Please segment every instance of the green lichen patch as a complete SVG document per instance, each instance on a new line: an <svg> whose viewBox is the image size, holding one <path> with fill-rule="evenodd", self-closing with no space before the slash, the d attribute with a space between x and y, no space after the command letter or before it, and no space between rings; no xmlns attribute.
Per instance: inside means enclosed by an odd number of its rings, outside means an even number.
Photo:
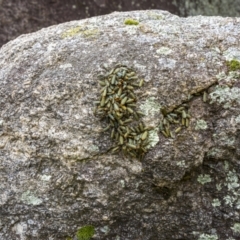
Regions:
<svg viewBox="0 0 240 240"><path fill-rule="evenodd" d="M158 54L167 55L171 54L173 50L167 47L162 47L156 50L157 55Z"/></svg>
<svg viewBox="0 0 240 240"><path fill-rule="evenodd" d="M153 12L151 12L147 13L147 14L151 20L163 20L164 18L164 16L159 14L157 14Z"/></svg>
<svg viewBox="0 0 240 240"><path fill-rule="evenodd" d="M239 102L240 104L240 88L235 87L231 88L227 86L221 86L217 85L215 88L215 90L209 94L211 99L210 104L215 103L223 104L223 107L226 108L230 108L235 102Z"/></svg>
<svg viewBox="0 0 240 240"><path fill-rule="evenodd" d="M198 239L199 240L218 240L218 236L215 234L211 235L207 234L201 234Z"/></svg>
<svg viewBox="0 0 240 240"><path fill-rule="evenodd" d="M224 194L225 196L223 197L224 203L223 201L224 204L230 206L228 207L233 207L237 209L240 209L240 181L238 175L238 174L234 168L232 170L231 164L230 166L229 162L225 161L223 167L226 175L223 184L216 184L216 189L219 191L223 190L225 191Z"/></svg>
<svg viewBox="0 0 240 240"><path fill-rule="evenodd" d="M41 199L37 197L32 193L29 191L27 191L23 193L21 197L21 200L25 203L30 205L30 204L34 205L38 205L42 203L42 199Z"/></svg>
<svg viewBox="0 0 240 240"><path fill-rule="evenodd" d="M91 225L88 225L84 226L79 229L78 230L76 234L77 238L77 240L90 240L93 236L95 232L95 228Z"/></svg>
<svg viewBox="0 0 240 240"><path fill-rule="evenodd" d="M146 116L150 116L148 115L155 116L153 115L158 114L160 113L161 105L157 102L155 97L152 97L148 98L141 106L140 104L140 108Z"/></svg>
<svg viewBox="0 0 240 240"><path fill-rule="evenodd" d="M228 206L232 207L234 202L235 202L236 198L233 196L227 195L223 198L224 200L226 205L230 205Z"/></svg>
<svg viewBox="0 0 240 240"><path fill-rule="evenodd" d="M233 227L230 228L232 229L234 233L240 233L240 223L234 223Z"/></svg>
<svg viewBox="0 0 240 240"><path fill-rule="evenodd" d="M208 128L206 121L202 119L201 119L197 121L195 128L195 130L204 130Z"/></svg>
<svg viewBox="0 0 240 240"><path fill-rule="evenodd" d="M210 157L215 157L219 155L221 155L222 150L217 148L218 147L214 147L212 148L207 152L207 156Z"/></svg>
<svg viewBox="0 0 240 240"><path fill-rule="evenodd" d="M125 18L124 24L127 25L138 25L139 23L140 22L134 19L128 18L126 20Z"/></svg>
<svg viewBox="0 0 240 240"><path fill-rule="evenodd" d="M198 176L197 181L203 185L207 183L211 182L211 179L209 174L202 174Z"/></svg>
<svg viewBox="0 0 240 240"><path fill-rule="evenodd" d="M155 146L159 141L158 131L157 127L156 129L149 131L149 139L148 137L149 142L148 146L146 148L148 149Z"/></svg>
<svg viewBox="0 0 240 240"><path fill-rule="evenodd" d="M229 171L226 178L227 186L229 191L235 191L235 189L236 189L240 186L238 176L235 170L231 171Z"/></svg>
<svg viewBox="0 0 240 240"><path fill-rule="evenodd" d="M238 124L240 124L240 115L239 115L235 118L235 122Z"/></svg>
<svg viewBox="0 0 240 240"><path fill-rule="evenodd" d="M186 164L185 160L182 160L177 162L177 166L179 166L183 168L187 167L186 166Z"/></svg>
<svg viewBox="0 0 240 240"><path fill-rule="evenodd" d="M102 226L104 227L100 228L100 231L106 234L110 231L109 227L107 226Z"/></svg>
<svg viewBox="0 0 240 240"><path fill-rule="evenodd" d="M240 62L238 60L232 59L234 60L227 61L227 63L226 63L228 67L229 71L235 71L240 70Z"/></svg>
<svg viewBox="0 0 240 240"><path fill-rule="evenodd" d="M219 192L222 188L221 182L220 184L216 184L216 188Z"/></svg>
<svg viewBox="0 0 240 240"><path fill-rule="evenodd" d="M88 150L93 153L98 153L99 151L99 147L97 145L91 144L88 146Z"/></svg>
<svg viewBox="0 0 240 240"><path fill-rule="evenodd" d="M46 181L47 182L48 180L49 182L52 176L50 175L42 175L41 178L42 181Z"/></svg>
<svg viewBox="0 0 240 240"><path fill-rule="evenodd" d="M93 37L97 35L99 32L99 30L97 29L88 29L83 31L82 30L82 35L87 38Z"/></svg>
<svg viewBox="0 0 240 240"><path fill-rule="evenodd" d="M72 37L80 33L80 32L82 28L81 26L77 26L77 27L72 28L68 30L63 33L62 32L62 36L63 38L68 37Z"/></svg>
<svg viewBox="0 0 240 240"><path fill-rule="evenodd" d="M87 28L82 26L79 26L72 28L68 30L63 33L62 34L62 38L71 37L73 37L77 35L80 35L84 37L88 38L96 36L99 32L100 31L96 28Z"/></svg>
<svg viewBox="0 0 240 240"><path fill-rule="evenodd" d="M231 208L234 204L238 210L240 208L239 201L240 203L240 198L238 197L240 193L240 187L239 189L240 183L238 177L238 176L235 170L233 168L233 170L228 172L226 177L224 185L227 187L228 191L228 196L227 194L224 198L225 204L230 206Z"/></svg>
<svg viewBox="0 0 240 240"><path fill-rule="evenodd" d="M219 199L213 199L212 204L213 207L216 207L221 206L221 203Z"/></svg>
<svg viewBox="0 0 240 240"><path fill-rule="evenodd" d="M231 71L227 73L222 72L216 75L216 77L221 84L223 85L232 86L235 82L239 81L240 73L236 71Z"/></svg>

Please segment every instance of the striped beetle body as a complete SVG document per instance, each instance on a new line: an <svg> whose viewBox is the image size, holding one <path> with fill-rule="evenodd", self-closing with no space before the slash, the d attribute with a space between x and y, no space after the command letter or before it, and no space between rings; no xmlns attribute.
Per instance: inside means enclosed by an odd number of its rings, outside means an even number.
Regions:
<svg viewBox="0 0 240 240"><path fill-rule="evenodd" d="M189 107L188 103L183 103L172 111L168 112L166 108L164 107L161 108L161 112L163 116L163 118L159 125L159 129L162 134L167 138L169 137L173 138L176 136L173 134L177 134L180 133L183 129L184 128L188 128L190 124L190 119L191 117L189 113ZM193 94L189 94L188 97L188 102L192 100L195 96L196 97L202 96L202 100L205 104L208 100L208 96L207 89L205 89Z"/></svg>
<svg viewBox="0 0 240 240"><path fill-rule="evenodd" d="M137 98L134 92L135 88L143 87L144 83L144 79L139 79L135 71L124 65L119 64L109 71L106 66L105 69L108 73L105 75L100 75L99 85L101 87L99 100L95 102L96 107L94 113L102 119L103 117L107 122L107 126L104 131L110 130L111 138L117 144L112 148L112 153L121 151L126 155L136 158L142 158L147 151L146 148L149 143L149 131L140 120L144 114L142 112L138 111L136 106Z"/></svg>

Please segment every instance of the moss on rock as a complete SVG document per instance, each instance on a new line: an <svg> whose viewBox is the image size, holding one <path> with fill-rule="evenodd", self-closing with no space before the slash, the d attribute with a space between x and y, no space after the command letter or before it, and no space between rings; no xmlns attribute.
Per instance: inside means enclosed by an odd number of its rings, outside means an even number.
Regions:
<svg viewBox="0 0 240 240"><path fill-rule="evenodd" d="M240 70L240 62L237 60L234 59L230 61L227 61L227 65L229 70L231 71L235 71Z"/></svg>
<svg viewBox="0 0 240 240"><path fill-rule="evenodd" d="M127 18L129 19L125 19L124 24L127 25L138 25L139 23L139 21L133 19Z"/></svg>

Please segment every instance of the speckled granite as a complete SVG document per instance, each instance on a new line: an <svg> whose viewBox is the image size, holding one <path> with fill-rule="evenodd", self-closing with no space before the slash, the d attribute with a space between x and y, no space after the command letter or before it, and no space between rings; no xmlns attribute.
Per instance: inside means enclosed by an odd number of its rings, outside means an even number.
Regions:
<svg viewBox="0 0 240 240"><path fill-rule="evenodd" d="M0 234L0 240L19 239L60 240L73 238L78 229L87 225L93 226L95 230L94 239L138 240L177 239L193 240L218 239L240 239L240 179L240 109L239 70L231 71L231 60L240 61L240 48L239 44L240 26L240 18L198 17L181 18L164 11L150 10L147 11L121 12L53 26L31 34L23 35L3 46L0 51ZM151 138L152 144L142 161L110 152L112 145L109 132L101 132L107 123L93 115L94 101L99 99L100 89L97 76L119 63L134 69L138 76L145 79L145 85L135 93L138 97L137 108L144 112L143 123L153 128ZM190 123L177 135L167 139L161 132L159 126L164 117L162 107L169 112L188 103ZM126 25L125 19L133 19L138 25ZM202 101L204 91L207 95L207 100Z"/></svg>

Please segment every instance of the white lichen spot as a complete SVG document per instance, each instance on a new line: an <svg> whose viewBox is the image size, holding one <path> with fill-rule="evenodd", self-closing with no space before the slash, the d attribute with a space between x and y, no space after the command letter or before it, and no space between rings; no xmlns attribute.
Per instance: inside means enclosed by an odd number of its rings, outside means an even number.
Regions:
<svg viewBox="0 0 240 240"><path fill-rule="evenodd" d="M185 160L180 160L182 161L178 161L177 164L178 166L182 167L186 167L186 165Z"/></svg>
<svg viewBox="0 0 240 240"><path fill-rule="evenodd" d="M213 207L216 207L221 206L221 201L220 203L219 199L213 199L212 204Z"/></svg>
<svg viewBox="0 0 240 240"><path fill-rule="evenodd" d="M240 124L240 115L239 115L235 118L235 122L238 124Z"/></svg>
<svg viewBox="0 0 240 240"><path fill-rule="evenodd" d="M234 233L240 233L240 223L236 223L233 225L234 226L230 228L232 229Z"/></svg>
<svg viewBox="0 0 240 240"><path fill-rule="evenodd" d="M216 189L219 191L222 189L221 182L220 184L216 184Z"/></svg>
<svg viewBox="0 0 240 240"><path fill-rule="evenodd" d="M227 196L224 197L225 204L230 206L231 207L232 207L234 202L236 201L236 197L227 195Z"/></svg>
<svg viewBox="0 0 240 240"><path fill-rule="evenodd" d="M91 144L88 148L89 151L95 153L99 152L99 147L97 145Z"/></svg>
<svg viewBox="0 0 240 240"><path fill-rule="evenodd" d="M240 209L240 199L239 197L236 203L235 202L236 209ZM240 195L240 194L239 193L239 195Z"/></svg>
<svg viewBox="0 0 240 240"><path fill-rule="evenodd" d="M19 222L21 223L17 223L13 226L12 230L13 228L13 232L14 230L16 234L19 235L20 239L21 240L25 240L26 238L25 233L26 235L27 228L27 224L24 222Z"/></svg>
<svg viewBox="0 0 240 240"><path fill-rule="evenodd" d="M221 52L220 48L216 47L212 49L214 50L214 51L220 54Z"/></svg>
<svg viewBox="0 0 240 240"><path fill-rule="evenodd" d="M225 72L221 72L217 74L216 77L216 78L220 81L226 78L226 73Z"/></svg>
<svg viewBox="0 0 240 240"><path fill-rule="evenodd" d="M159 64L161 67L161 69L168 69L173 70L176 66L176 60L168 58L164 57L166 58L161 58L158 60Z"/></svg>
<svg viewBox="0 0 240 240"><path fill-rule="evenodd" d="M68 63L64 64L63 64L58 67L62 69L72 68L72 64Z"/></svg>
<svg viewBox="0 0 240 240"><path fill-rule="evenodd" d="M41 178L42 181L49 181L50 180L52 176L50 175L42 175Z"/></svg>
<svg viewBox="0 0 240 240"><path fill-rule="evenodd" d="M157 48L156 53L159 54L168 55L172 53L172 49L171 49L167 47L162 47L158 49Z"/></svg>
<svg viewBox="0 0 240 240"><path fill-rule="evenodd" d="M195 128L195 130L204 130L208 128L206 121L202 119L201 119L197 121Z"/></svg>
<svg viewBox="0 0 240 240"><path fill-rule="evenodd" d="M209 174L202 174L198 176L197 181L203 185L207 183L211 182L211 179Z"/></svg>
<svg viewBox="0 0 240 240"><path fill-rule="evenodd" d="M121 187L124 188L125 186L125 181L124 180L120 180Z"/></svg>
<svg viewBox="0 0 240 240"><path fill-rule="evenodd" d="M239 187L238 177L235 171L230 171L227 175L226 182L227 180L227 186L229 191L232 191Z"/></svg>
<svg viewBox="0 0 240 240"><path fill-rule="evenodd" d="M211 157L209 156L215 156L220 154L221 152L221 150L217 148L213 147L212 149L207 152L207 156Z"/></svg>
<svg viewBox="0 0 240 240"><path fill-rule="evenodd" d="M151 97L147 99L144 103L145 104L140 105L140 108L146 116L155 116L153 115L157 113L161 113L160 112L161 105L155 100L155 97Z"/></svg>
<svg viewBox="0 0 240 240"><path fill-rule="evenodd" d="M139 64L137 61L134 61L134 65L135 69L139 71L140 72L146 73L146 65Z"/></svg>
<svg viewBox="0 0 240 240"><path fill-rule="evenodd" d="M21 200L25 203L30 205L30 204L34 205L38 205L42 203L43 202L42 199L41 199L37 197L31 192L29 190L25 192L24 192L21 197Z"/></svg>
<svg viewBox="0 0 240 240"><path fill-rule="evenodd" d="M156 127L154 130L149 131L149 136L148 140L149 138L149 143L147 147L146 148L148 149L155 146L159 141L158 131Z"/></svg>
<svg viewBox="0 0 240 240"><path fill-rule="evenodd" d="M211 235L207 234L201 234L198 239L199 240L218 240L218 236L215 234Z"/></svg>
<svg viewBox="0 0 240 240"><path fill-rule="evenodd" d="M100 231L106 234L110 231L109 227L107 226L103 226L105 227L100 228Z"/></svg>
<svg viewBox="0 0 240 240"><path fill-rule="evenodd" d="M142 164L138 161L136 161L134 165L134 163L130 165L129 164L129 168L133 173L138 174L136 173L141 173L142 171Z"/></svg>
<svg viewBox="0 0 240 240"><path fill-rule="evenodd" d="M236 209L240 209L240 183L239 178L235 170L229 171L229 164L226 160L224 163L224 168L227 173L227 175L225 179L224 186L227 187L228 191L228 196L227 194L224 198L225 204L230 206L231 207L234 205Z"/></svg>
<svg viewBox="0 0 240 240"><path fill-rule="evenodd" d="M224 170L227 171L229 170L229 163L226 161L224 161Z"/></svg>
<svg viewBox="0 0 240 240"><path fill-rule="evenodd" d="M52 51L56 50L56 45L58 44L54 43L49 43L49 45L47 47L47 51L51 52Z"/></svg>

